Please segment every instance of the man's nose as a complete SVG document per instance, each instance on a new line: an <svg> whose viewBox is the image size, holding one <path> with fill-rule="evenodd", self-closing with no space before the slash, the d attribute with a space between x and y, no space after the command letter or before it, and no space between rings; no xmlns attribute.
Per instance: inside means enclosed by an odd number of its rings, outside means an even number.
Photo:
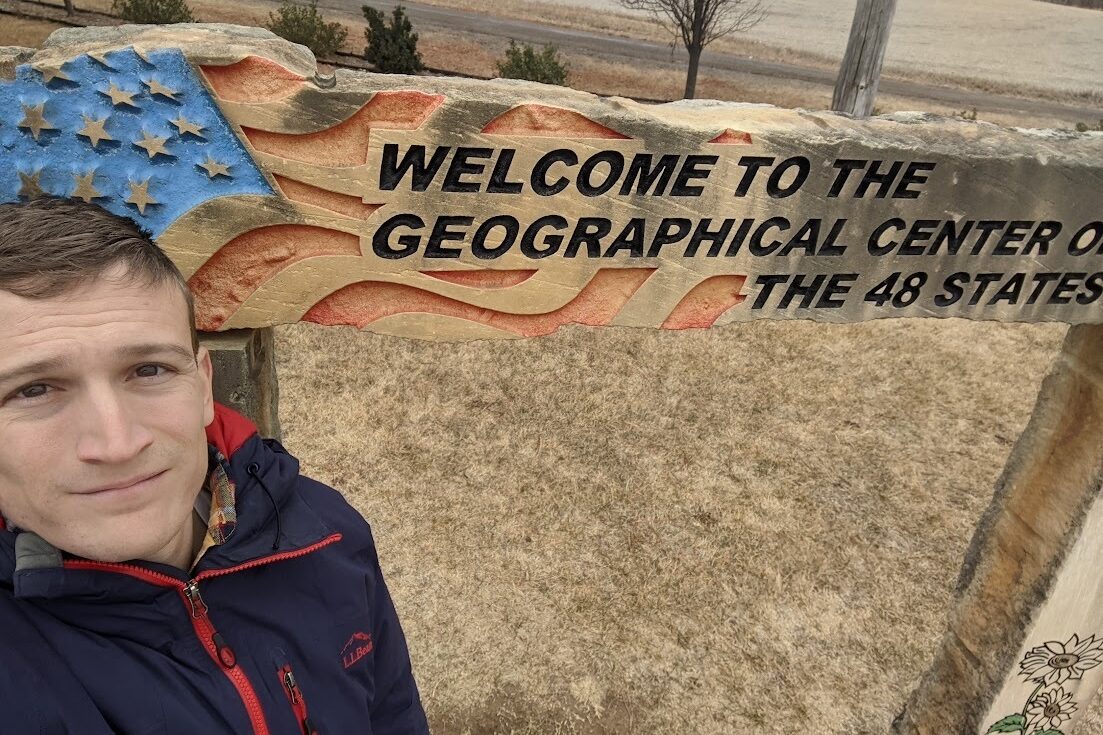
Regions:
<svg viewBox="0 0 1103 735"><path fill-rule="evenodd" d="M152 432L143 424L143 418L137 406L129 405L124 396L110 387L101 387L89 391L88 400L84 402L79 420L80 430L77 446L78 457L81 461L110 464L122 463L132 459L153 442Z"/></svg>

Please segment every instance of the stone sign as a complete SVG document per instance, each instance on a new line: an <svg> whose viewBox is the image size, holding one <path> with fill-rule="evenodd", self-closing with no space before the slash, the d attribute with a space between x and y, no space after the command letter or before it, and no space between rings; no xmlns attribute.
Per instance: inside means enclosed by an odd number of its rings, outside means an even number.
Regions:
<svg viewBox="0 0 1103 735"><path fill-rule="evenodd" d="M309 52L264 33L215 25L181 31L135 27L58 32L40 52L9 50L3 62L9 79L0 83L0 202L45 192L98 202L147 226L183 269L197 295L201 327L208 331L306 321L422 338L451 339L539 336L568 324L698 328L763 318L850 322L885 317L939 317L1080 323L1103 322L1103 136L1023 130L910 114L857 122L838 115L709 102L645 105L527 83L392 77L342 71L320 78Z"/></svg>
<svg viewBox="0 0 1103 735"><path fill-rule="evenodd" d="M708 102L648 106L532 84L347 73L321 76L309 52L262 31L224 26L59 30L41 50L0 48L0 202L48 194L97 202L146 226L190 279L202 330L230 332L207 344L231 356L218 365L223 380L267 385L256 412L274 424L275 400L270 329L243 335L232 330L303 321L427 339L517 338L545 335L566 324L699 328L763 318L851 322L886 317L945 317L1074 323L969 549L945 637L934 661L893 725L894 733L1069 733L1103 679L1103 599L1099 582L1103 543L1103 325L1103 270L1103 134L1018 130L912 114L857 121L831 114Z"/></svg>

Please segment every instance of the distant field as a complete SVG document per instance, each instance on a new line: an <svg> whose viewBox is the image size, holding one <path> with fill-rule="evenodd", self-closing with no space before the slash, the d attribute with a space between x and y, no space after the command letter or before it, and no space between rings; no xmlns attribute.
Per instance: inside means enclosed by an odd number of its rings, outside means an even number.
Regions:
<svg viewBox="0 0 1103 735"><path fill-rule="evenodd" d="M1103 56L1100 52L1103 35L1103 15L1086 9L1029 0L899 0L886 57L887 69L921 79L933 74L980 78L996 82L1017 82L1029 86L1077 91L1095 90L1103 95ZM771 11L767 20L743 36L767 46L786 48L838 60L844 52L855 5L854 0L769 0ZM518 3L534 14L544 5L595 15L613 13L628 14L616 0L546 0ZM479 7L498 13L511 0L426 0L437 5ZM1068 0L1101 5L1103 0Z"/></svg>
<svg viewBox="0 0 1103 735"><path fill-rule="evenodd" d="M5 15L0 17L0 46L7 45L34 47L40 46L53 30L63 27L59 24L37 20L31 20Z"/></svg>

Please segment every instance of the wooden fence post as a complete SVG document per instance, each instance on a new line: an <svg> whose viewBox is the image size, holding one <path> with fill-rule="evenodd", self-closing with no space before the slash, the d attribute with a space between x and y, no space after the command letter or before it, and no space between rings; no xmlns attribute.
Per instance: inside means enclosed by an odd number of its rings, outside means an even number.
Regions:
<svg viewBox="0 0 1103 735"><path fill-rule="evenodd" d="M201 342L210 352L214 368L214 399L244 414L255 422L261 435L278 439L282 437L278 414L279 391L275 365L273 328L268 327L256 329L243 329L201 333Z"/></svg>
<svg viewBox="0 0 1103 735"><path fill-rule="evenodd" d="M834 91L831 109L860 118L869 117L872 112L892 20L897 0L858 0L846 50Z"/></svg>

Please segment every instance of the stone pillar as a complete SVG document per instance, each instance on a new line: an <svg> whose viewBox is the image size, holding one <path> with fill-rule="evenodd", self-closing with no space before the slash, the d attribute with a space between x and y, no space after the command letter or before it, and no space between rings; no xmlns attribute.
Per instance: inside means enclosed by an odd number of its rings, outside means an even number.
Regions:
<svg viewBox="0 0 1103 735"><path fill-rule="evenodd" d="M1103 681L1103 590L1099 577L1103 560L1103 502L1099 502L1103 472L1103 326L1074 326L1041 389L1032 417L1011 454L991 504L979 524L967 554L947 632L934 661L892 727L896 735L1007 733L1069 735Z"/></svg>
<svg viewBox="0 0 1103 735"><path fill-rule="evenodd" d="M278 411L279 390L275 365L273 328L229 330L222 332L201 332L200 341L210 351L214 373L214 399L244 414L255 422L262 436L281 439Z"/></svg>

